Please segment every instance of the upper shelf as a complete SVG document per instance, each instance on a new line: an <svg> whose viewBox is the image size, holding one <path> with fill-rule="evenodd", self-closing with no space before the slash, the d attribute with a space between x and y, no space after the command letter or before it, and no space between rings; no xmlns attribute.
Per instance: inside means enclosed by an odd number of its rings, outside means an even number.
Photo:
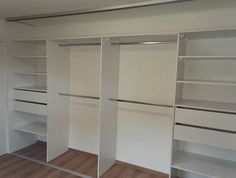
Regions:
<svg viewBox="0 0 236 178"><path fill-rule="evenodd" d="M232 103L217 102L211 101L195 100L187 99L183 99L178 101L177 100L176 106L189 108L193 109L197 109L210 110L222 112L236 113L236 104Z"/></svg>
<svg viewBox="0 0 236 178"><path fill-rule="evenodd" d="M214 178L225 178L223 177L231 178L235 178L236 172L236 163L231 161L224 160L216 158L212 158L207 156L203 156L195 154L184 152L178 152L173 163L172 167L175 168L185 171L204 176Z"/></svg>
<svg viewBox="0 0 236 178"><path fill-rule="evenodd" d="M24 87L18 87L14 89L17 90L30 91L37 92L42 92L46 93L47 91L47 87L45 86L26 86Z"/></svg>
<svg viewBox="0 0 236 178"><path fill-rule="evenodd" d="M14 56L14 58L19 59L46 59L46 56Z"/></svg>
<svg viewBox="0 0 236 178"><path fill-rule="evenodd" d="M179 56L178 59L181 60L236 60L236 56Z"/></svg>
<svg viewBox="0 0 236 178"><path fill-rule="evenodd" d="M209 85L213 85L228 86L236 86L236 81L224 81L208 80L198 80L188 79L185 79L181 80L177 80L177 83L182 84L196 84Z"/></svg>
<svg viewBox="0 0 236 178"><path fill-rule="evenodd" d="M46 76L46 72L15 72L15 74L24 75L29 75L42 76Z"/></svg>

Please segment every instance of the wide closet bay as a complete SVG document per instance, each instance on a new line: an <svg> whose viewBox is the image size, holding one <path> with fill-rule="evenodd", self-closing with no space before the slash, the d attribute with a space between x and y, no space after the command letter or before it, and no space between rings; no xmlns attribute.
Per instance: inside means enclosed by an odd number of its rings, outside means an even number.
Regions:
<svg viewBox="0 0 236 178"><path fill-rule="evenodd" d="M47 163L71 172L77 175L85 175L91 177L110 177L118 164L117 160L135 164L155 170L157 168L153 165L158 164L158 157L163 158L164 163L169 164L171 153L171 142L166 143L168 150L158 144L162 137L156 133L156 128L162 129L167 140L171 140L171 130L173 123L173 108L175 96L177 34L161 34L157 35L142 35L130 36L54 39L43 40L39 39L15 40L7 43L7 66L9 70L7 74L9 103L8 111L9 135L9 148L11 153L23 157ZM168 123L162 120L169 119Z"/></svg>

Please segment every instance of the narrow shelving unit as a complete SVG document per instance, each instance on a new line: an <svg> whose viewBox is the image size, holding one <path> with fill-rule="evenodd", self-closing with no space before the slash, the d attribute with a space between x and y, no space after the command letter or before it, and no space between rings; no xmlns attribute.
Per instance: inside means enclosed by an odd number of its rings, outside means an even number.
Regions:
<svg viewBox="0 0 236 178"><path fill-rule="evenodd" d="M236 69L236 52L234 47L236 44L236 30L222 30L220 31L208 31L183 33L179 35L179 48L177 60L178 65L177 70L175 111L174 134L173 140L172 171L171 177L179 177L188 178L189 175L196 175L201 178L209 177L212 178L234 178L236 174L236 161L234 157L230 158L225 155L236 152L236 127L234 127L236 123ZM207 156L210 151L212 156ZM198 150L199 146L202 149Z"/></svg>

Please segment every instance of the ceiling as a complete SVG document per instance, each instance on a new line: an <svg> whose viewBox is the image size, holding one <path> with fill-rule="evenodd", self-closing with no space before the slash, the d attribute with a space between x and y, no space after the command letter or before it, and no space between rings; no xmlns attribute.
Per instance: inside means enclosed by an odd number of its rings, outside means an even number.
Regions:
<svg viewBox="0 0 236 178"><path fill-rule="evenodd" d="M126 4L131 3L148 2L153 1L154 3L154 0L0 0L0 17L5 18L17 17L22 16L39 15L43 14L54 13L72 11L97 8ZM155 0L155 2L160 2L167 1L169 0Z"/></svg>

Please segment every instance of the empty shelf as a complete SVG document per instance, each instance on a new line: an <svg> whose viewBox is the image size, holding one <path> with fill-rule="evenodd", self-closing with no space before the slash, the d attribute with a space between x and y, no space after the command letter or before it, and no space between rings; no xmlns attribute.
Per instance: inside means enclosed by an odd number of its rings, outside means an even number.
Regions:
<svg viewBox="0 0 236 178"><path fill-rule="evenodd" d="M32 122L28 124L16 127L15 130L28 133L40 136L42 136L46 137L47 135L47 124L44 122L40 122L36 121L38 122Z"/></svg>
<svg viewBox="0 0 236 178"><path fill-rule="evenodd" d="M15 72L15 74L24 75L31 75L42 76L46 76L46 72Z"/></svg>
<svg viewBox="0 0 236 178"><path fill-rule="evenodd" d="M24 87L18 87L14 89L17 90L30 91L37 92L42 92L46 93L47 91L47 87L45 86L26 86Z"/></svg>
<svg viewBox="0 0 236 178"><path fill-rule="evenodd" d="M197 100L183 99L179 101L178 101L176 105L176 106L190 108L197 109L201 109L217 111L224 112L236 113L236 104L232 103L216 102L211 101Z"/></svg>
<svg viewBox="0 0 236 178"><path fill-rule="evenodd" d="M235 178L236 172L236 163L231 161L224 160L216 158L209 157L186 152L180 152L176 154L176 156L174 162L172 166L173 168L196 174L213 178L226 178L224 177L231 178Z"/></svg>
<svg viewBox="0 0 236 178"><path fill-rule="evenodd" d="M14 58L19 59L46 59L46 56L14 56Z"/></svg>
<svg viewBox="0 0 236 178"><path fill-rule="evenodd" d="M236 56L180 56L177 58L181 59L188 60L235 60L236 58Z"/></svg>
<svg viewBox="0 0 236 178"><path fill-rule="evenodd" d="M212 85L221 85L232 86L236 86L236 82L234 81L224 81L208 80L198 80L188 79L184 79L182 80L177 80L177 83L188 84L197 84Z"/></svg>

